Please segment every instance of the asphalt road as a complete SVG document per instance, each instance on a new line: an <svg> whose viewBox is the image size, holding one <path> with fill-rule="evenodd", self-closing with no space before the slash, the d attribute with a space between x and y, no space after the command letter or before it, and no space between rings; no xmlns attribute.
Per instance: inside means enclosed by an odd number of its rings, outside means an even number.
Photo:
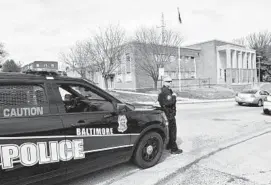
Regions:
<svg viewBox="0 0 271 185"><path fill-rule="evenodd" d="M220 185L250 185L271 184L271 150L270 146L271 134L267 134L248 141L239 145L234 146L219 152L212 156L200 161L196 164L183 173L180 173L165 184L167 185L209 185L213 184Z"/></svg>
<svg viewBox="0 0 271 185"><path fill-rule="evenodd" d="M120 165L84 176L65 184L74 185L98 185L144 184L200 184L206 182L206 184L235 184L239 182L245 184L254 184L254 179L250 180L249 176L242 175L241 173L231 173L230 166L235 167L240 170L238 166L243 164L243 160L239 161L233 151L230 156L222 153L231 149L226 149L217 153L211 157L208 157L190 165L184 166L188 160L192 160L205 154L208 149L212 149L218 147L221 143L225 143L229 141L234 141L244 136L258 132L265 129L271 128L271 116L263 115L261 107L245 106L240 106L233 102L220 102L222 103L188 104L178 105L177 109L178 139L178 144L185 152L180 155L170 155L166 150L158 166L145 170L141 170L132 164L128 163ZM245 149L249 150L245 144L248 143L254 151L259 141L253 142L254 139L240 144L244 148L234 150L240 157L247 153ZM264 168L259 170L256 163L245 169L253 168L261 174L268 173L268 169ZM262 153L268 152L268 147L266 142L266 146L262 148L261 154L254 152L256 157L260 158ZM271 157L266 156L265 158L271 167ZM249 161L259 162L254 158L249 160L250 154L247 157ZM220 165L220 161L226 161L224 165ZM244 174L250 174L250 171L244 171ZM224 171L225 166L229 166L228 170ZM263 136L263 140L269 140ZM223 155L223 159L220 159L221 155ZM175 172L173 176L168 176ZM178 170L184 168L186 170ZM194 176L199 178L192 178Z"/></svg>

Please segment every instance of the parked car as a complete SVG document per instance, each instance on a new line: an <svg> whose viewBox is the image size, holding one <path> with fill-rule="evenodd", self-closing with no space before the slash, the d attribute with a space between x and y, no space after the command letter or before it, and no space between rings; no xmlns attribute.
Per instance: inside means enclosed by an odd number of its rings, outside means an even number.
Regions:
<svg viewBox="0 0 271 185"><path fill-rule="evenodd" d="M250 89L251 90L246 90L236 94L235 99L236 102L240 105L244 104L257 105L260 107L263 106L264 99L269 95L269 92L268 92L264 90Z"/></svg>
<svg viewBox="0 0 271 185"><path fill-rule="evenodd" d="M149 168L157 164L168 141L168 121L164 112L155 108L150 109L138 110L132 105L122 102L105 91L83 79L61 76L56 73L27 71L26 74L20 73L0 73L0 185L54 184L98 170L125 162L132 161L141 168Z"/></svg>
<svg viewBox="0 0 271 185"><path fill-rule="evenodd" d="M264 99L263 110L264 114L270 114L271 112L271 95L269 95Z"/></svg>

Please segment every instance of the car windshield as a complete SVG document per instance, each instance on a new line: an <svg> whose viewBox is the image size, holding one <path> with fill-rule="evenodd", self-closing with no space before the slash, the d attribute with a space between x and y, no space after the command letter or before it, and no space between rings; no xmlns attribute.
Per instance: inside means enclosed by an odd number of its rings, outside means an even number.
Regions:
<svg viewBox="0 0 271 185"><path fill-rule="evenodd" d="M247 91L242 91L243 94L253 94L257 93L258 90L245 90Z"/></svg>

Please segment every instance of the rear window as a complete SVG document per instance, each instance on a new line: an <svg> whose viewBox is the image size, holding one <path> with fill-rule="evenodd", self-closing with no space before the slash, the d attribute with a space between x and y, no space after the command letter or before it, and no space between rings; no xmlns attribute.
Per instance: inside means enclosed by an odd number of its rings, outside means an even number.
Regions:
<svg viewBox="0 0 271 185"><path fill-rule="evenodd" d="M258 90L245 90L247 91L243 91L240 93L249 94L253 94L257 93Z"/></svg>
<svg viewBox="0 0 271 185"><path fill-rule="evenodd" d="M38 85L0 85L0 106L31 106L47 104L47 99L43 87Z"/></svg>

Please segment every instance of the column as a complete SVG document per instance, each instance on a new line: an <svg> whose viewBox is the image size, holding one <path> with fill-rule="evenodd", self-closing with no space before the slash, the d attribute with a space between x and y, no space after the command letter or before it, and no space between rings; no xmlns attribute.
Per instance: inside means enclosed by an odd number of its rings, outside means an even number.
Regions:
<svg viewBox="0 0 271 185"><path fill-rule="evenodd" d="M193 60L194 64L194 70L195 78L197 78L197 68L196 61L196 57L194 57L194 62Z"/></svg>
<svg viewBox="0 0 271 185"><path fill-rule="evenodd" d="M247 83L247 53L245 52L243 52L243 58L242 56L243 62L243 82L246 83Z"/></svg>
<svg viewBox="0 0 271 185"><path fill-rule="evenodd" d="M248 61L249 75L249 82L252 82L253 78L252 63L252 55L251 57L252 53L248 53Z"/></svg>
<svg viewBox="0 0 271 185"><path fill-rule="evenodd" d="M242 60L242 52L240 51L238 51L238 65L239 79L239 83L242 83L242 79L243 75L242 77L242 71L241 71L243 67Z"/></svg>
<svg viewBox="0 0 271 185"><path fill-rule="evenodd" d="M253 74L254 77L254 81L255 83L258 82L257 74L256 61L256 53L253 53L252 57L253 63L253 72L254 76Z"/></svg>
<svg viewBox="0 0 271 185"><path fill-rule="evenodd" d="M231 55L231 51L228 47L228 49L226 49L226 81L228 85L232 84L232 70L231 72L232 68Z"/></svg>
<svg viewBox="0 0 271 185"><path fill-rule="evenodd" d="M217 60L216 58L217 64L217 84L220 84L220 70L221 66L220 57L220 53L218 49L216 50L216 54Z"/></svg>
<svg viewBox="0 0 271 185"><path fill-rule="evenodd" d="M234 79L234 83L238 83L238 77L237 70L238 66L237 55L236 57L237 51L235 50L233 50L232 61L232 69L233 67L232 72L232 76Z"/></svg>

